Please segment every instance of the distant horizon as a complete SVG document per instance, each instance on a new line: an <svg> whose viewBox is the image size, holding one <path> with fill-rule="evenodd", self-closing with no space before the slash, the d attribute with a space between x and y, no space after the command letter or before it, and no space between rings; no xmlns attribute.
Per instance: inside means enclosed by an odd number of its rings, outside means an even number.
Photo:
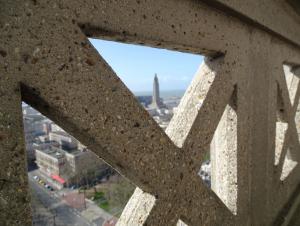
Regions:
<svg viewBox="0 0 300 226"><path fill-rule="evenodd" d="M186 91L183 89L160 89L160 92L173 91ZM137 91L131 91L135 93L138 92L151 92L154 90L139 90Z"/></svg>
<svg viewBox="0 0 300 226"><path fill-rule="evenodd" d="M160 90L160 97L164 98L169 97L174 97L174 96L178 97L182 97L185 92L185 90L183 89L179 89L175 90ZM136 96L152 96L152 92L154 91L150 90L149 91L145 91L131 92Z"/></svg>

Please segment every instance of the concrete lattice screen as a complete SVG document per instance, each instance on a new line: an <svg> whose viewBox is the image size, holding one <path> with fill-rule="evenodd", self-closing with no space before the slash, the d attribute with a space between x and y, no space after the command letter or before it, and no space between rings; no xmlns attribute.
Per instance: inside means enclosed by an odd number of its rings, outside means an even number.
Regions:
<svg viewBox="0 0 300 226"><path fill-rule="evenodd" d="M0 2L0 158L0 222L6 225L31 225L22 123L21 100L25 101L55 122L124 175L141 189L136 190L120 219L119 225L175 225L179 219L189 225L262 225L281 224L288 212L282 211L283 207L292 205L299 182L299 164L295 165L284 180L280 180L286 157L293 162L299 162L298 109L300 90L297 84L289 86L287 72L297 75L297 69L300 64L300 31L296 12L285 3L270 0L252 1L245 5L232 1L181 1L177 0L157 1L108 1L96 0L92 3L84 1L4 1ZM165 134L138 103L126 87L88 41L87 36L103 38L202 54L207 56L200 74L207 75L194 80L190 88L191 93L186 92L177 115L172 120ZM223 147L220 155L213 151L211 156L223 159L228 164L216 164L217 179L225 182L213 186L219 197L205 186L197 174L204 155L211 145L215 132L226 140L217 145ZM295 86L294 102L290 102L291 88ZM197 104L203 93L204 98L200 109ZM292 66L289 70L283 69L282 64ZM284 142L278 145L276 135ZM276 129L285 123L286 128ZM275 14L282 20L274 20Z"/></svg>
<svg viewBox="0 0 300 226"><path fill-rule="evenodd" d="M296 129L295 134L299 134L298 130L299 124L299 94L297 94L298 90L299 82L299 73L297 67L292 65L284 64L283 66L283 70L287 87L288 95L288 99L283 100L282 91L280 85L277 86L277 119L276 126L275 163L281 170L281 174L280 179L283 180L291 173L298 163L297 159L298 142L295 140L299 139L297 136L293 135L291 139L291 142L287 142L285 137L287 136L288 122L288 118L286 110L285 105L291 104L293 111L291 111L291 115L294 119Z"/></svg>

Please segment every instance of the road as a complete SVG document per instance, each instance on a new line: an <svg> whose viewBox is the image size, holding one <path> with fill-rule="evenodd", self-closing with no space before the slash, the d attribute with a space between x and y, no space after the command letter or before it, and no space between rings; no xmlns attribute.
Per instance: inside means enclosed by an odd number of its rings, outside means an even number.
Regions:
<svg viewBox="0 0 300 226"><path fill-rule="evenodd" d="M51 211L53 217L51 220L51 224L48 225L63 226L61 225L68 226L90 226L95 225L90 223L80 215L80 213L74 209L70 207L63 201L58 198L52 193L39 184L29 175L29 180L30 188L34 191L32 192L35 197L45 209L47 209ZM55 223L52 222L55 221Z"/></svg>

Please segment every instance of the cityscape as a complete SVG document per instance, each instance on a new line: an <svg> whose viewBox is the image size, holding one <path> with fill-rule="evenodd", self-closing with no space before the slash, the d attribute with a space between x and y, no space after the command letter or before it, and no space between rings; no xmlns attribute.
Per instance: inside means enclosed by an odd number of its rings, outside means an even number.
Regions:
<svg viewBox="0 0 300 226"><path fill-rule="evenodd" d="M98 226L107 225L115 225L126 204L136 187L120 175L112 168L94 154L78 141L53 122L25 103L22 103L23 116L28 166L28 173L31 192L34 225L94 225ZM166 129L181 99L183 92L179 91L170 92L162 98L160 92L158 75L155 73L153 81L153 90L151 95L146 93L142 95L138 94L135 95L138 101L153 118L164 131ZM205 160L198 174L209 187L210 185L210 165L209 160Z"/></svg>

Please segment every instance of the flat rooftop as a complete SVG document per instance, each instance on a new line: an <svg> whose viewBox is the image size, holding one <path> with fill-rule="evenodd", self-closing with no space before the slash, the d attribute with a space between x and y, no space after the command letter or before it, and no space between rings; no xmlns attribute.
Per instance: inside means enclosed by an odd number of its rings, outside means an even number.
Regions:
<svg viewBox="0 0 300 226"><path fill-rule="evenodd" d="M57 159L60 159L64 157L65 155L65 151L59 148L58 148L51 146L49 148L43 149L37 149L37 150L42 152L48 155Z"/></svg>

